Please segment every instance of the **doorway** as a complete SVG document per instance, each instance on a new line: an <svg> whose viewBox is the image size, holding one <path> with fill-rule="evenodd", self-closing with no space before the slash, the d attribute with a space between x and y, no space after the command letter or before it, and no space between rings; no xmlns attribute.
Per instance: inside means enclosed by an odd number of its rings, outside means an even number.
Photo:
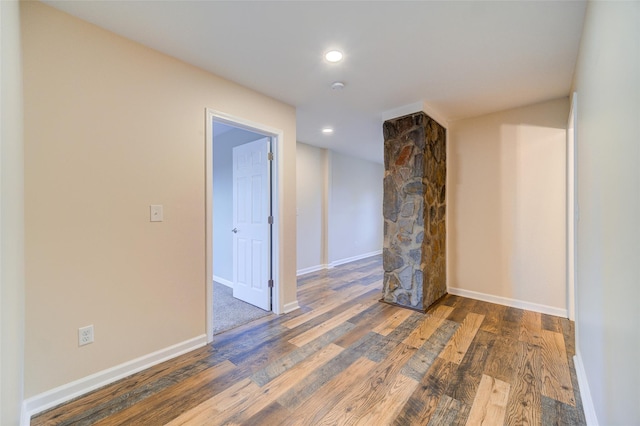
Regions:
<svg viewBox="0 0 640 426"><path fill-rule="evenodd" d="M274 151L278 140L278 133L244 120L207 110L207 170L206 174L207 184L207 334L209 341L218 333L270 314L277 309L277 299L278 293L275 256L277 252L277 242L274 238L277 221L277 187L275 183L277 176Z"/></svg>

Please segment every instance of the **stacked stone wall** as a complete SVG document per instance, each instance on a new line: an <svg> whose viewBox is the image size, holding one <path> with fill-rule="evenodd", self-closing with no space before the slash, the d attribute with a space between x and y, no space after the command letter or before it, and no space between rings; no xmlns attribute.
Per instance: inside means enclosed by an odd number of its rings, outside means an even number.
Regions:
<svg viewBox="0 0 640 426"><path fill-rule="evenodd" d="M385 164L383 209L384 219L384 236L383 259L384 274L383 301L424 311L446 292L446 130L423 112L386 121L383 126L384 138L384 160Z"/></svg>

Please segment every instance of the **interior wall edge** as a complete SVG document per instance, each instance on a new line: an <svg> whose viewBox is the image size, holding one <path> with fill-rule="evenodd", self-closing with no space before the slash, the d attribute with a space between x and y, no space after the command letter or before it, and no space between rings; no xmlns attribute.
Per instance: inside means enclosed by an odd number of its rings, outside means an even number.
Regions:
<svg viewBox="0 0 640 426"><path fill-rule="evenodd" d="M23 415L24 384L25 318L25 257L24 252L25 242L24 209L24 120L23 107L24 103L22 75L20 1L0 1L0 42L1 46L0 67L0 257L0 424L17 424Z"/></svg>

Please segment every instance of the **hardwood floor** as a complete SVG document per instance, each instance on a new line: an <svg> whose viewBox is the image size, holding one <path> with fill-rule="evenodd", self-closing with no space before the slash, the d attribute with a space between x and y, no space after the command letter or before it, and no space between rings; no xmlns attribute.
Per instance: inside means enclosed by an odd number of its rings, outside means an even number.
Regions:
<svg viewBox="0 0 640 426"><path fill-rule="evenodd" d="M300 277L298 284L301 309L288 315L266 317L247 325L215 336L213 344L158 365L32 418L31 425L199 425L236 424L259 425L333 425L352 424L375 425L501 425L585 425L573 361L574 349L573 323L565 319L450 295L442 299L426 314L380 303L382 271L380 256Z"/></svg>

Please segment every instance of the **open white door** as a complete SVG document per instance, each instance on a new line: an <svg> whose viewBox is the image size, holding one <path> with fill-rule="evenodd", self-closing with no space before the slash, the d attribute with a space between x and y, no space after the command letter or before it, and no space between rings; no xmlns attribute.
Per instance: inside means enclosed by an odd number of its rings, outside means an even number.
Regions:
<svg viewBox="0 0 640 426"><path fill-rule="evenodd" d="M266 137L262 139L242 145L233 148L233 230L233 296L248 303L266 310L271 310L271 291L269 286L270 274L270 245L271 247L269 217L271 212L270 201L270 138Z"/></svg>

